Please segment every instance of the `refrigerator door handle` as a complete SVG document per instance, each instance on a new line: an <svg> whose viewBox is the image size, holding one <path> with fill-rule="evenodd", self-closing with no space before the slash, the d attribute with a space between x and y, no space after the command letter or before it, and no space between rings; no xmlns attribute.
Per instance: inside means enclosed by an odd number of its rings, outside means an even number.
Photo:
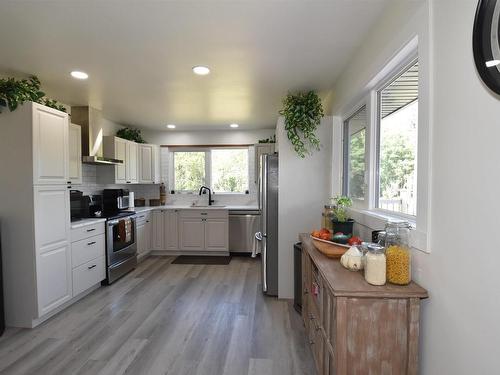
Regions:
<svg viewBox="0 0 500 375"><path fill-rule="evenodd" d="M268 289L267 284L267 241L265 237L263 237L262 242L261 256L262 264L262 288L263 292L267 292Z"/></svg>

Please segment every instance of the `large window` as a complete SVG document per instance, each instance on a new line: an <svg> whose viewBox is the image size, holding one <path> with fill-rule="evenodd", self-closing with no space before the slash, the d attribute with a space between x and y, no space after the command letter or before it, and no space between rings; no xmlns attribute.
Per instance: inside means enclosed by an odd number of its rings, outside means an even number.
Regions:
<svg viewBox="0 0 500 375"><path fill-rule="evenodd" d="M364 106L344 122L344 156L345 160L344 167L344 194L348 195L355 200L364 200L365 196L366 148L367 118L366 106Z"/></svg>
<svg viewBox="0 0 500 375"><path fill-rule="evenodd" d="M197 149L197 148L177 150L172 151L173 172L171 188L177 192L197 192L202 185L209 186L214 192L223 193L245 193L249 188L249 164L248 162L249 152L248 148L227 148L221 148Z"/></svg>
<svg viewBox="0 0 500 375"><path fill-rule="evenodd" d="M417 155L418 133L418 62L413 62L409 67L405 69L377 93L379 106L378 117L378 159L377 168L378 175L376 200L378 208L403 214L415 216L417 205Z"/></svg>

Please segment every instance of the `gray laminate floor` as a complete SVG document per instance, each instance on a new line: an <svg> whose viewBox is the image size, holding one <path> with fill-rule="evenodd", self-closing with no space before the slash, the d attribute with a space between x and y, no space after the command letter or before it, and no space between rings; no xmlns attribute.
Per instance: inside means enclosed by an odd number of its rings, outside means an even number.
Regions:
<svg viewBox="0 0 500 375"><path fill-rule="evenodd" d="M99 289L35 329L8 329L0 339L0 374L123 374L272 375L315 374L313 360L304 336L304 330L300 318L289 302L263 296L260 290L260 266L257 260L239 257L234 258L229 265L173 265L171 257L150 257L135 270L113 285Z"/></svg>

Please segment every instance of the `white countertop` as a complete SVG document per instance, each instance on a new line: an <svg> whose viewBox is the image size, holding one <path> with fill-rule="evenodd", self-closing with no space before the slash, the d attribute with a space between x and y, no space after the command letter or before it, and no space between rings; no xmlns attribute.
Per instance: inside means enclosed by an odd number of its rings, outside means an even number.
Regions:
<svg viewBox="0 0 500 375"><path fill-rule="evenodd" d="M71 229L74 229L82 227L89 225L91 225L102 222L105 222L106 219L104 218L86 218L88 219L84 219L73 222L71 222Z"/></svg>
<svg viewBox="0 0 500 375"><path fill-rule="evenodd" d="M255 211L259 209L258 206L227 205L222 207L217 205L213 206L205 206L205 207L186 205L166 205L162 206L155 206L135 207L131 209L138 213L145 212L153 210L170 209L193 209L204 210L208 209L213 210L219 209L220 210L239 211L250 210Z"/></svg>

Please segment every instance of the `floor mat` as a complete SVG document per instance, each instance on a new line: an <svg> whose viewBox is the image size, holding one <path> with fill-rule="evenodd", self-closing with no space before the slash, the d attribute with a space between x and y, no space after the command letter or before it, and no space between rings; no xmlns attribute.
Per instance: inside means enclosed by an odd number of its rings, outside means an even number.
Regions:
<svg viewBox="0 0 500 375"><path fill-rule="evenodd" d="M183 255L177 257L171 264L194 264L201 265L199 264L206 265L225 265L229 264L231 260L231 256L193 256Z"/></svg>

